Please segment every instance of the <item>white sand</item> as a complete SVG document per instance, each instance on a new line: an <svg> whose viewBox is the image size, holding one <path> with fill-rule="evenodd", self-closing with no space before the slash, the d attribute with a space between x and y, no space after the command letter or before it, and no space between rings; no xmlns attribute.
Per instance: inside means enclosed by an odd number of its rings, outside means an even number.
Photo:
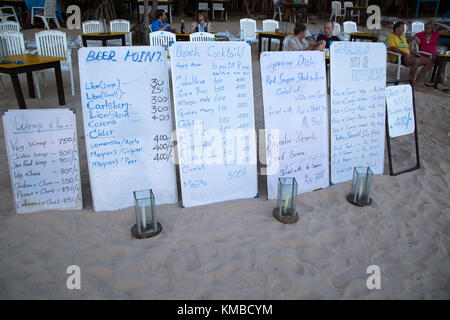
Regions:
<svg viewBox="0 0 450 320"><path fill-rule="evenodd" d="M15 214L6 155L3 125L0 125L0 299L80 299L128 298L139 299L338 299L450 299L450 212L449 208L450 156L450 114L448 94L429 88L416 90L417 115L422 169L395 177L381 175L374 177L371 206L361 208L350 205L345 198L350 188L350 181L297 197L300 221L293 225L282 225L271 216L276 201L267 201L265 177L259 177L260 198L234 201L184 209L177 204L157 207L157 215L163 225L163 233L152 239L136 240L130 235L130 227L135 223L134 208L113 212L93 213L90 192L79 93L77 56L73 53L77 96L71 96L68 74L63 72L67 105L77 109L81 175L83 187L84 210L43 212L24 215ZM49 73L41 83L43 100L25 98L28 108L59 108L53 74ZM255 50L253 66L256 128L263 128L263 114L259 66ZM404 138L394 145L398 162L406 166L414 163L413 146ZM366 268L373 263L381 267L381 290L368 290L366 286ZM67 290L66 285L66 267L74 264L81 267L81 290ZM1 93L0 108L18 108L8 80L3 80L10 87ZM215 23L216 31L235 30L238 23L235 19L228 24ZM25 77L21 76L22 86L27 98ZM35 29L24 32L31 39Z"/></svg>

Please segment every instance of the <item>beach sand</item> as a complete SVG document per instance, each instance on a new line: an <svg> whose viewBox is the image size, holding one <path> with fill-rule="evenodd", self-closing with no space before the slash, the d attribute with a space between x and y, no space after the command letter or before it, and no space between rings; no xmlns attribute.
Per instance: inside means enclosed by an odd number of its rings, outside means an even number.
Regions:
<svg viewBox="0 0 450 320"><path fill-rule="evenodd" d="M74 51L73 58L76 83L76 96L70 95L70 82L67 73L63 73L67 106L76 108L84 208L77 211L50 211L21 215L15 214L2 122L0 131L0 298L5 299L450 299L450 135L450 111L448 94L426 87L415 90L421 162L420 170L389 177L386 156L385 175L374 176L372 193L373 205L357 208L346 201L351 181L297 196L299 222L292 225L284 225L273 218L272 211L277 202L267 200L266 177L258 177L260 198L231 201L190 208L181 208L179 204L157 206L157 215L164 231L154 238L143 240L132 239L130 228L135 223L134 208L111 212L93 212L85 148L78 74L77 55ZM45 81L40 81L43 99L25 99L29 109L59 108L53 74L48 72ZM393 144L396 165L406 167L414 164L413 136L397 139ZM256 129L264 128L259 65L256 50L252 52ZM68 290L66 268L70 265L78 265L81 270L81 290ZM381 290L368 290L366 268L377 264L381 270ZM2 80L8 87L1 93L0 108L17 108L15 96L8 78ZM237 32L237 18L227 23L215 23L215 30ZM38 29L25 30L26 39L31 39ZM26 80L21 76L22 88L26 88ZM395 71L391 68L388 76L392 79Z"/></svg>

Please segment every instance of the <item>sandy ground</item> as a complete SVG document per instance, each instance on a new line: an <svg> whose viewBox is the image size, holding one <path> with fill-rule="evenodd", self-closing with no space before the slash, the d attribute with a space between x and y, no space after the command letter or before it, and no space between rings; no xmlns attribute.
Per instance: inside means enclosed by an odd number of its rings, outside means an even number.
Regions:
<svg viewBox="0 0 450 320"><path fill-rule="evenodd" d="M163 233L145 241L131 238L130 227L135 223L134 208L113 212L93 213L82 122L79 84L77 80L75 97L71 95L68 74L63 73L67 106L76 107L84 208L80 211L56 211L17 215L14 210L2 123L0 129L0 299L106 299L342 299L450 299L450 188L450 114L448 94L427 87L415 90L422 168L399 176L379 175L374 178L371 206L361 208L350 205L345 198L350 188L350 181L296 197L300 219L295 225L282 225L271 216L276 201L268 201L265 177L259 177L259 199L238 200L191 208L181 208L178 204L158 206L157 214L163 226ZM40 80L43 99L25 99L29 109L59 108L52 74L47 74L47 87ZM264 128L259 63L254 49L253 68L256 129ZM410 137L394 142L396 162L401 166L411 165L414 155ZM77 264L81 269L81 290L67 290L66 285L66 267ZM381 290L368 290L366 268L374 264L381 268ZM0 108L17 108L16 99L8 81L3 81L9 86L1 93ZM227 23L214 22L214 31L228 31L237 34L238 20L233 19ZM37 29L25 30L25 38L32 39ZM75 76L78 79L77 53L73 52ZM312 28L319 29L323 25L318 21ZM388 75L391 79L395 72L390 68ZM21 77L22 85L26 88L25 77ZM67 31L74 36L77 31Z"/></svg>

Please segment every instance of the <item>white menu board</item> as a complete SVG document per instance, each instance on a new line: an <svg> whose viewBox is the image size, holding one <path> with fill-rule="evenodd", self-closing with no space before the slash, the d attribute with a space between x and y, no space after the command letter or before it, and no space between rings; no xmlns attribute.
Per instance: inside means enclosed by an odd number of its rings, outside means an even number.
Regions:
<svg viewBox="0 0 450 320"><path fill-rule="evenodd" d="M354 166L370 167L374 174L382 174L384 166L385 124L386 53L386 46L382 43L354 42L342 42L336 41L331 44L330 53L331 95L330 137L331 145L331 180L333 184L347 181L352 179Z"/></svg>
<svg viewBox="0 0 450 320"><path fill-rule="evenodd" d="M295 177L298 184L298 194L329 186L328 145L328 118L325 57L323 52L315 51L306 51L284 52L264 52L261 56L261 76L263 96L266 137L266 145L268 199L277 199L278 177Z"/></svg>
<svg viewBox="0 0 450 320"><path fill-rule="evenodd" d="M26 213L47 210L58 210L81 209L82 203L76 123L74 111L67 109L40 109L38 110L12 110L6 111L3 117L9 167L15 205L17 213Z"/></svg>
<svg viewBox="0 0 450 320"><path fill-rule="evenodd" d="M397 137L413 133L415 130L415 123L414 119L412 87L408 84L404 85L390 86L386 88L386 106L388 118L389 137Z"/></svg>
<svg viewBox="0 0 450 320"><path fill-rule="evenodd" d="M244 42L175 42L170 50L177 135L178 152L180 165L180 175L183 205L187 207L229 200L253 197L257 195L256 148L254 121L254 112L251 57L250 46Z"/></svg>
<svg viewBox="0 0 450 320"><path fill-rule="evenodd" d="M175 168L172 152L173 148L168 73L168 62L163 47L135 47L97 47L83 48L79 50L80 80L84 126L92 196L95 211L116 210L134 205L133 191L152 189L155 195L156 204L175 203L177 199Z"/></svg>

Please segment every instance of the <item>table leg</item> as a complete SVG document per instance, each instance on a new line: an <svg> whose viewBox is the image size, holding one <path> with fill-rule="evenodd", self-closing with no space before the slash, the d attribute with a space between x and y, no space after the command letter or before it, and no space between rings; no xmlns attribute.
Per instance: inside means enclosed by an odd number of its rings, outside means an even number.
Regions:
<svg viewBox="0 0 450 320"><path fill-rule="evenodd" d="M86 38L82 36L82 40L84 48L85 47L87 47L87 42Z"/></svg>
<svg viewBox="0 0 450 320"><path fill-rule="evenodd" d="M436 74L434 76L434 87L436 90L439 82L439 77L443 63L444 60L442 59L437 58L437 67Z"/></svg>
<svg viewBox="0 0 450 320"><path fill-rule="evenodd" d="M260 57L262 50L262 37L260 33L258 36L259 39L258 44L258 53L259 51L258 57Z"/></svg>
<svg viewBox="0 0 450 320"><path fill-rule="evenodd" d="M271 51L271 43L272 37L269 37L268 44L268 51Z"/></svg>
<svg viewBox="0 0 450 320"><path fill-rule="evenodd" d="M24 98L20 84L19 78L17 73L11 73L10 75L14 89L16 96L17 101L20 109L26 109L26 106Z"/></svg>
<svg viewBox="0 0 450 320"><path fill-rule="evenodd" d="M122 41L122 46L126 46L125 37L125 35L122 35L121 39Z"/></svg>
<svg viewBox="0 0 450 320"><path fill-rule="evenodd" d="M431 82L434 83L437 69L438 63L438 59L440 58L436 57L436 59L433 69L431 78Z"/></svg>
<svg viewBox="0 0 450 320"><path fill-rule="evenodd" d="M65 105L65 100L63 82L62 78L60 62L58 61L55 65L54 70L55 68L55 75L57 88L58 94L59 104L61 105Z"/></svg>
<svg viewBox="0 0 450 320"><path fill-rule="evenodd" d="M102 46L104 47L108 46L107 45L106 39L102 39Z"/></svg>
<svg viewBox="0 0 450 320"><path fill-rule="evenodd" d="M280 40L280 44L279 51L283 51L283 46L284 38L281 38Z"/></svg>
<svg viewBox="0 0 450 320"><path fill-rule="evenodd" d="M26 72L27 78L27 82L29 94L30 99L31 98L35 98L34 82L33 80L32 71L28 71L29 72Z"/></svg>

